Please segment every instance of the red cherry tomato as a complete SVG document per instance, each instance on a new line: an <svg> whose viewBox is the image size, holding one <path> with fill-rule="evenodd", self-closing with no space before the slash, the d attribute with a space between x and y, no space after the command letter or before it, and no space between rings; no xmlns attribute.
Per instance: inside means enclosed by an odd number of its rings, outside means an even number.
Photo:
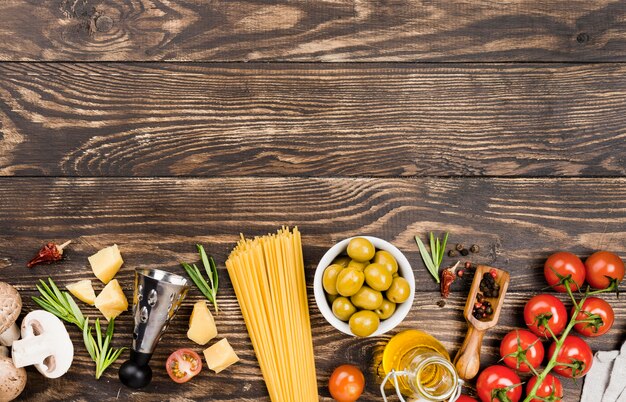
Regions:
<svg viewBox="0 0 626 402"><path fill-rule="evenodd" d="M556 285L565 277L570 277L574 283L570 283L569 286L572 291L577 291L582 288L586 275L585 266L580 259L580 258L573 254L568 252L557 252L548 257L548 258L544 264L544 275L548 284L553 287L554 290L562 293L566 292L566 287L563 285Z"/></svg>
<svg viewBox="0 0 626 402"><path fill-rule="evenodd" d="M488 367L482 371L477 380L476 385L478 396L482 402L498 402L505 399L499 395L508 397L511 402L518 402L521 397L522 391L521 380L514 371L506 367L498 365Z"/></svg>
<svg viewBox="0 0 626 402"><path fill-rule="evenodd" d="M202 366L202 362L200 357L197 353L190 349L183 348L175 351L168 358L166 362L166 369L171 379L177 383L185 383L198 374L201 370Z"/></svg>
<svg viewBox="0 0 626 402"><path fill-rule="evenodd" d="M598 251L587 258L585 262L587 281L591 287L598 289L605 289L610 285L611 279L617 280L618 283L621 282L625 274L625 267L624 263L619 256L613 253L605 251Z"/></svg>
<svg viewBox="0 0 626 402"><path fill-rule="evenodd" d="M478 401L474 398L470 397L466 395L460 395L456 402L476 402Z"/></svg>
<svg viewBox="0 0 626 402"><path fill-rule="evenodd" d="M544 349L543 345L537 336L533 333L529 331L521 329L517 329L508 333L502 340L500 346L500 355L507 366L522 372L531 372L529 365L536 369L539 367L543 360L544 356Z"/></svg>
<svg viewBox="0 0 626 402"><path fill-rule="evenodd" d="M578 320L594 320L593 322L581 323L575 324L574 329L583 336L596 337L605 334L612 326L614 322L614 312L611 306L605 300L595 297L590 297L585 300L579 313L576 318ZM571 309L571 316L575 311L574 307Z"/></svg>
<svg viewBox="0 0 626 402"><path fill-rule="evenodd" d="M591 349L587 343L582 339L576 336L568 335L565 339L556 359L557 363L553 370L558 374L568 378L579 378L585 375L591 367L593 360L593 354ZM549 358L551 359L554 354L557 344L553 342L549 349ZM573 367L559 365L564 364L573 365Z"/></svg>
<svg viewBox="0 0 626 402"><path fill-rule="evenodd" d="M536 396L544 399L533 398L530 402L534 402L557 401L561 400L563 396L563 390L562 385L558 378L548 373L539 387L536 392ZM526 389L526 393L529 394L535 385L537 381L537 377L533 376L528 382Z"/></svg>
<svg viewBox="0 0 626 402"><path fill-rule="evenodd" d="M358 400L364 389L365 383L364 375L357 367L350 365L341 365L334 370L329 380L329 390L332 397L339 402L353 402Z"/></svg>
<svg viewBox="0 0 626 402"><path fill-rule="evenodd" d="M545 328L544 324L547 323L554 334L557 335L563 331L567 323L568 318L566 309L562 302L554 296L547 294L543 294L532 297L526 304L524 310L524 316L526 324L531 331L535 334L547 338L551 336L549 331Z"/></svg>

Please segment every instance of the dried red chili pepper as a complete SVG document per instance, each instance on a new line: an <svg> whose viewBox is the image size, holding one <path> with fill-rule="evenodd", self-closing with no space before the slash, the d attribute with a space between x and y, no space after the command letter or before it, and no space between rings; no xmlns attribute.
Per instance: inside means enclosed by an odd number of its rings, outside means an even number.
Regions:
<svg viewBox="0 0 626 402"><path fill-rule="evenodd" d="M452 283L453 283L457 276L456 277L455 271L458 266L460 262L457 262L454 266L448 267L443 270L441 274L441 294L443 298L447 298L450 293L450 287Z"/></svg>
<svg viewBox="0 0 626 402"><path fill-rule="evenodd" d="M59 246L51 242L44 245L33 259L32 259L27 263L27 267L31 268L36 265L42 263L51 263L55 261L61 260L63 255L63 249L72 242L68 241Z"/></svg>

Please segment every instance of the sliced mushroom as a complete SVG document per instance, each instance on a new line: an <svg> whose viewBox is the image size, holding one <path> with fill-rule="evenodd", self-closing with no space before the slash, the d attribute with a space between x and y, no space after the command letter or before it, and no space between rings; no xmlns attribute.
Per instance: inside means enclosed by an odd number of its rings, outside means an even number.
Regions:
<svg viewBox="0 0 626 402"><path fill-rule="evenodd" d="M18 397L24 389L27 381L27 375L24 368L16 368L13 363L12 359L8 355L8 348L4 346L0 346L0 402L10 401Z"/></svg>
<svg viewBox="0 0 626 402"><path fill-rule="evenodd" d="M0 345L7 346L11 346L14 340L19 339L20 331L15 323L21 311L22 305L22 301L19 292L11 285L5 282L0 282Z"/></svg>
<svg viewBox="0 0 626 402"><path fill-rule="evenodd" d="M55 315L43 310L35 310L26 315L22 323L21 333L22 339L12 343L12 357L14 365L19 368L35 364L36 369L47 378L58 378L67 372L72 364L74 351L73 344L63 323Z"/></svg>

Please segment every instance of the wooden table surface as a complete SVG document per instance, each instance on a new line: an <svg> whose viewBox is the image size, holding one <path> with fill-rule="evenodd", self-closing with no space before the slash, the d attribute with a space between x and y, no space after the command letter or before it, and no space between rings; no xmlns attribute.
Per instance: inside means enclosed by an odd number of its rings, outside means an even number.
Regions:
<svg viewBox="0 0 626 402"><path fill-rule="evenodd" d="M154 382L141 392L122 387L117 378L118 362L98 381L77 329L68 326L77 350L73 366L65 377L49 381L31 369L23 400L209 400L220 401L269 400L224 263L240 232L249 235L265 234L285 224L300 226L309 286L321 255L338 240L355 235L374 235L391 241L405 253L415 270L417 290L412 310L400 328L426 329L455 353L466 331L462 311L469 282L457 283L444 307L438 307L439 291L423 265L412 236L449 230L451 243L479 244L483 250L471 260L510 270L511 283L499 325L485 336L483 367L496 361L499 341L511 328L523 326L522 311L525 301L545 287L541 264L552 251L567 250L584 257L600 248L626 255L626 3L617 1L539 0L362 1L44 0L3 0L0 4L0 279L14 284L24 297L24 313L34 308L35 282L49 276L62 285L92 276L86 257L101 248L117 242L126 262L117 277L130 298L134 268L148 266L182 273L179 261L196 261L195 243L203 243L219 263L221 284L218 301L224 310L216 317L220 335L229 339L242 361L219 375L207 369L185 386L172 383L164 370L165 358L178 347L197 347L184 336L192 304L203 297L194 288L153 356ZM309 288L319 390L324 401L330 396L325 385L333 368L340 363L355 363L366 373L367 389L362 401L380 401L374 359L390 336L362 339L345 336L328 325L315 305ZM615 326L606 336L589 341L594 350L616 349L626 338L626 301L607 295L617 314ZM25 264L44 242L73 240L63 263L27 269ZM116 345L130 345L130 312L118 318ZM578 400L583 381L564 380L567 401ZM97 309L83 308L94 317Z"/></svg>

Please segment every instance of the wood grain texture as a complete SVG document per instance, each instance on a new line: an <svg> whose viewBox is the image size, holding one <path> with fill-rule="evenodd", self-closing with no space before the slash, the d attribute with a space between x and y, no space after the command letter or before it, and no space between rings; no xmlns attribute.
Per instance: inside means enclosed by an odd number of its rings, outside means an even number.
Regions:
<svg viewBox="0 0 626 402"><path fill-rule="evenodd" d="M241 231L249 235L266 233L283 224L298 224L303 234L305 263L309 285L319 258L336 241L355 234L369 234L387 239L404 251L416 274L417 294L413 309L401 327L427 329L453 352L460 346L465 329L462 312L470 281L454 283L452 295L443 309L437 306L438 290L420 261L413 235L432 230L450 230L450 242L478 243L483 251L473 260L509 270L512 280L498 327L486 334L482 365L496 362L498 341L508 331L523 324L521 317L524 302L543 287L542 262L552 251L566 249L584 256L601 247L626 255L626 179L498 179L476 178L440 179L381 179L217 178L211 179L19 178L0 178L0 279L15 284L24 296L27 311L35 306L29 299L38 278L51 276L60 284L91 277L86 258L99 248L117 242L126 261L118 277L127 295L132 293L132 270L143 265L181 272L179 261L196 261L194 243L204 243L220 266L221 286L219 302L223 310L217 318L220 336L227 337L243 360L219 376L205 371L187 386L177 386L165 377L164 360L174 348L193 345L184 338L187 317L200 294L194 289L154 355L155 380L149 389L135 393L120 387L116 377L116 364L99 383L92 378L92 366L79 340L76 344L77 358L70 374L57 380L44 380L32 371L24 400L86 400L97 394L104 400L153 400L155 396L172 400L267 400L266 391L223 263ZM368 374L365 401L377 401L376 360L387 338L357 339L342 335L328 326L311 300L319 389L324 399L329 396L325 384L332 369L340 362L356 363ZM60 241L72 238L74 242L63 263L27 269L24 264L44 241ZM615 349L626 337L626 301L607 295L616 312L616 324L607 336L589 341L594 349ZM118 345L130 344L130 323L128 313L118 319ZM565 382L568 397L577 398L582 383ZM74 340L80 335L72 328ZM84 307L92 315L96 310Z"/></svg>
<svg viewBox="0 0 626 402"><path fill-rule="evenodd" d="M435 65L346 65L284 64L280 65L108 64L0 64L0 175L140 176L468 176L622 176L626 174L626 66L619 64L576 65L511 65L507 64Z"/></svg>
<svg viewBox="0 0 626 402"><path fill-rule="evenodd" d="M271 4L261 0L243 1L157 0L4 0L0 4L0 60L73 61L97 60L118 61L170 60L183 61L384 61L573 61L625 60L626 4L608 0L589 1L577 0L570 1L510 0L500 2L457 0L445 2L410 0L378 1L328 1L300 2L278 1Z"/></svg>

